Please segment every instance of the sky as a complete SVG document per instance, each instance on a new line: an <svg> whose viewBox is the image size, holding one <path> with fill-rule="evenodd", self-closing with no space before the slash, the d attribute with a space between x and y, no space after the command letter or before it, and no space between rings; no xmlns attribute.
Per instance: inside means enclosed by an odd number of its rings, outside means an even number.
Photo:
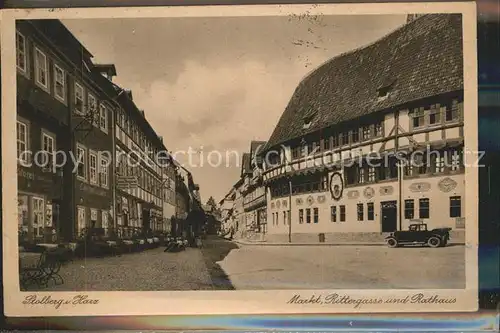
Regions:
<svg viewBox="0 0 500 333"><path fill-rule="evenodd" d="M335 16L301 17L276 16L260 17L167 18L111 19L80 19L62 20L66 26L94 56L93 63L114 63L118 74L112 80L123 88L132 90L134 100L138 107L144 110L146 117L169 151L176 153L176 159L192 172L195 182L199 184L201 196L204 203L212 195L218 203L239 179L242 153L249 152L251 140L266 141L270 136L296 87L305 76L330 58L371 43L405 23L406 15L373 15L369 16ZM187 154L190 147L193 153Z"/></svg>

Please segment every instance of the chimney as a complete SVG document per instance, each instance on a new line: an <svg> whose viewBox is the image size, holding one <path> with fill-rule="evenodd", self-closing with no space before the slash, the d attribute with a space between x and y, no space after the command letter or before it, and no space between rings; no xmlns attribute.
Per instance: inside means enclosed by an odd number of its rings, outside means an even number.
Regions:
<svg viewBox="0 0 500 333"><path fill-rule="evenodd" d="M112 78L117 75L116 68L114 64L95 64L94 67L95 68L99 71L99 73L105 77L110 81L112 81Z"/></svg>

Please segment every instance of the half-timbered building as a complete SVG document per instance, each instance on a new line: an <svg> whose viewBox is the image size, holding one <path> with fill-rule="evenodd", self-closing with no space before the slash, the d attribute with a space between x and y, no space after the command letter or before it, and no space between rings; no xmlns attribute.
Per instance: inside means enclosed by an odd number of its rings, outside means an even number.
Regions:
<svg viewBox="0 0 500 333"><path fill-rule="evenodd" d="M427 223L429 228L450 227L458 237L463 237L465 225L464 214L465 189L463 156L464 136L462 25L461 15L430 14L413 18L406 24L372 44L333 58L315 70L300 82L265 147L263 175L267 190L267 240L299 242L304 241L334 241L341 238L360 238L380 240L384 233L408 228L410 223Z"/></svg>

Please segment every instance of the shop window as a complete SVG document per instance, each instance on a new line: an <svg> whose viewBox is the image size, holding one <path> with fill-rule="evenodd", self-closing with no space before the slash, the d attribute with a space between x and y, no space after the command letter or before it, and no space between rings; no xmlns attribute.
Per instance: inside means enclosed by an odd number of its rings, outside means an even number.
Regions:
<svg viewBox="0 0 500 333"><path fill-rule="evenodd" d="M35 236L36 237L42 237L45 224L44 225L45 209L45 203L43 198L37 197L32 197L33 213L34 220L33 221L33 228Z"/></svg>
<svg viewBox="0 0 500 333"><path fill-rule="evenodd" d="M93 227L97 227L98 217L98 210L96 209L91 208L90 211L90 226Z"/></svg>
<svg viewBox="0 0 500 333"><path fill-rule="evenodd" d="M28 202L29 198L27 195L18 195L18 227L21 232L25 234L29 233L28 232L29 220L29 206Z"/></svg>
<svg viewBox="0 0 500 333"><path fill-rule="evenodd" d="M78 230L78 234L80 237L83 236L84 229L86 228L86 214L85 207L78 207L77 210L77 220Z"/></svg>
<svg viewBox="0 0 500 333"><path fill-rule="evenodd" d="M453 196L451 197L450 198L450 217L454 218L461 217L461 197L459 196Z"/></svg>

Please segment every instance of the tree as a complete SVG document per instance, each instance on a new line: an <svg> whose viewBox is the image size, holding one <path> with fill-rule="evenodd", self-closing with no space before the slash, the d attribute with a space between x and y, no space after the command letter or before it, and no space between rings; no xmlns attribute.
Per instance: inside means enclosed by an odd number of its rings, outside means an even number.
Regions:
<svg viewBox="0 0 500 333"><path fill-rule="evenodd" d="M212 214L217 218L219 218L221 214L220 215L220 211L215 200L211 195L206 204L206 205L210 207L211 211Z"/></svg>

